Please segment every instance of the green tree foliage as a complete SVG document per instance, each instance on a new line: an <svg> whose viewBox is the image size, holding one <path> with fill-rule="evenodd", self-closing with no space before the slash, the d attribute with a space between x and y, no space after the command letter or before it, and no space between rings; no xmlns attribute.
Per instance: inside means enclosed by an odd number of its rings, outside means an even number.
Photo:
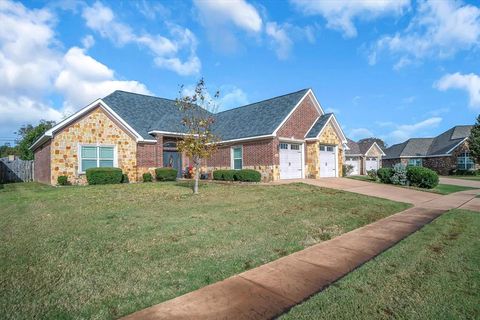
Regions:
<svg viewBox="0 0 480 320"><path fill-rule="evenodd" d="M477 162L477 164L480 160L480 113L477 117L476 122L474 126L471 131L470 135L468 139L468 143L471 155Z"/></svg>
<svg viewBox="0 0 480 320"><path fill-rule="evenodd" d="M384 150L384 149L388 148L388 146L382 139L373 137L369 137L371 138L365 138L358 141L358 143L360 143L373 144L375 141L379 147Z"/></svg>
<svg viewBox="0 0 480 320"><path fill-rule="evenodd" d="M183 86L180 87L179 96L176 100L176 104L183 114L182 119L182 124L186 129L186 136L179 142L177 146L180 151L185 153L192 161L195 169L195 181L193 190L195 194L198 193L198 184L202 160L210 158L216 150L219 139L212 131L214 120L214 113L218 108L217 102L220 94L217 90L213 98L209 95L203 77L197 83L192 95L185 95Z"/></svg>
<svg viewBox="0 0 480 320"><path fill-rule="evenodd" d="M0 147L0 158L2 158L6 157L10 155L19 155L19 151L17 147L12 147L8 144L6 144L1 146Z"/></svg>
<svg viewBox="0 0 480 320"><path fill-rule="evenodd" d="M19 142L17 146L18 150L18 154L21 159L26 160L33 160L33 152L29 148L38 138L55 125L54 121L41 120L39 124L35 126L29 124L22 126L16 134L19 136Z"/></svg>

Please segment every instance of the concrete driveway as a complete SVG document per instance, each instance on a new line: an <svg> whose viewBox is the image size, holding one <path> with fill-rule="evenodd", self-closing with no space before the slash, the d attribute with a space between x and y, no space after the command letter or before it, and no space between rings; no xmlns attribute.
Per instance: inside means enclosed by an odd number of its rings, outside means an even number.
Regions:
<svg viewBox="0 0 480 320"><path fill-rule="evenodd" d="M478 188L480 189L480 181L470 180L453 178L445 177L440 177L440 184L444 184L462 186Z"/></svg>
<svg viewBox="0 0 480 320"><path fill-rule="evenodd" d="M342 190L391 200L406 203L410 203L416 206L420 206L428 202L441 198L443 195L428 192L420 191L384 184L367 182L345 178L324 178L320 179L308 179L288 180L284 180L274 183L277 184L282 184L296 182L300 182L322 187Z"/></svg>

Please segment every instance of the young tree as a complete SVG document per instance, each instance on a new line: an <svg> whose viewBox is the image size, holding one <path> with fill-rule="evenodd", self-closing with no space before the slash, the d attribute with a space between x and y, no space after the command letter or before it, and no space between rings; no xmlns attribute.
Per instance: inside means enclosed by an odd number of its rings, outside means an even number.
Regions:
<svg viewBox="0 0 480 320"><path fill-rule="evenodd" d="M209 95L203 77L197 83L194 92L190 95L185 95L183 85L180 87L179 96L176 100L176 104L183 114L182 123L186 130L186 134L183 140L179 141L177 145L179 151L183 152L193 161L193 165L195 169L194 184L193 190L194 194L198 194L198 186L202 161L211 157L217 148L217 144L219 140L217 136L213 133L212 128L215 120L214 115L218 107L217 101L219 97L219 91L216 92L212 99Z"/></svg>
<svg viewBox="0 0 480 320"><path fill-rule="evenodd" d="M468 143L471 155L476 161L477 163L480 162L480 113L477 117L476 122L471 131L470 135L468 139Z"/></svg>
<svg viewBox="0 0 480 320"><path fill-rule="evenodd" d="M53 121L40 120L40 122L38 125L34 126L30 124L22 126L16 134L19 136L19 141L17 146L18 150L19 157L24 160L34 160L33 152L29 148L38 138L55 125L55 122Z"/></svg>

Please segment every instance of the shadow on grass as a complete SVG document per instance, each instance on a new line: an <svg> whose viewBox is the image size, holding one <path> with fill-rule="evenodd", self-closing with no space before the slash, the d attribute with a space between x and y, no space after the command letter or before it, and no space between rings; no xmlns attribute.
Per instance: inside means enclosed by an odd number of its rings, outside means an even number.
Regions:
<svg viewBox="0 0 480 320"><path fill-rule="evenodd" d="M175 186L183 187L188 188L193 190L194 182L193 180L184 180L182 181L177 181L175 184ZM203 181L199 181L199 188L205 188L208 186L208 182Z"/></svg>

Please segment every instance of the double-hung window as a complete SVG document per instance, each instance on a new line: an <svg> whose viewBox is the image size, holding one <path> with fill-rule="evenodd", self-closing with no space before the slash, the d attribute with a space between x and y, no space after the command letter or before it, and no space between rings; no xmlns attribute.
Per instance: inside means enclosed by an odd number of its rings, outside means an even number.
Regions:
<svg viewBox="0 0 480 320"><path fill-rule="evenodd" d="M237 147L233 147L231 152L232 156L232 168L236 170L241 170L243 166L243 151L241 146Z"/></svg>
<svg viewBox="0 0 480 320"><path fill-rule="evenodd" d="M80 172L83 173L89 168L102 167L115 167L115 147L111 146L80 146Z"/></svg>
<svg viewBox="0 0 480 320"><path fill-rule="evenodd" d="M462 170L473 170L475 166L474 160L470 157L470 153L468 152L464 152L457 157L457 169Z"/></svg>
<svg viewBox="0 0 480 320"><path fill-rule="evenodd" d="M408 165L411 166L416 166L420 167L423 166L423 162L421 158L417 158L413 159L409 159L408 161Z"/></svg>

